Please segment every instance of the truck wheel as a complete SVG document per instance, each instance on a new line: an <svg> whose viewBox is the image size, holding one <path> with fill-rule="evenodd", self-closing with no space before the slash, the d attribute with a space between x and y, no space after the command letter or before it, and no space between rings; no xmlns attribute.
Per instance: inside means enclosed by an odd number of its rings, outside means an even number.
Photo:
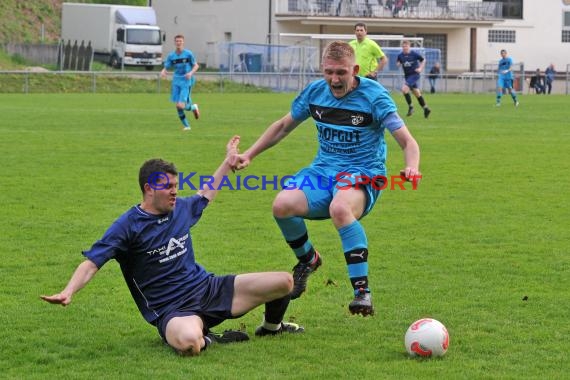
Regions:
<svg viewBox="0 0 570 380"><path fill-rule="evenodd" d="M152 66L145 66L145 70L148 71L153 71L154 67L155 66L150 65Z"/></svg>
<svg viewBox="0 0 570 380"><path fill-rule="evenodd" d="M118 56L116 55L112 55L110 61L110 66L114 68L121 68L121 62Z"/></svg>

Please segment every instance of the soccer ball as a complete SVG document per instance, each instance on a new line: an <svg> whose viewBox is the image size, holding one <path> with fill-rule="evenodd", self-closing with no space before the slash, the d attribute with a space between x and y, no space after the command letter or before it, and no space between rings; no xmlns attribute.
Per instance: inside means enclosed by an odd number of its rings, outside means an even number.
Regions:
<svg viewBox="0 0 570 380"><path fill-rule="evenodd" d="M445 354L449 345L449 335L445 326L440 322L434 319L426 318L415 321L410 326L405 335L405 346L407 351L411 356L430 357L439 357Z"/></svg>

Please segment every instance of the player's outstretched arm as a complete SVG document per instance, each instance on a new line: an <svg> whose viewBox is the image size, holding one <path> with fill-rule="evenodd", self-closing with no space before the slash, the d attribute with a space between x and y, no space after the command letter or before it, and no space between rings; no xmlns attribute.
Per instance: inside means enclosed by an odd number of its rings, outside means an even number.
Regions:
<svg viewBox="0 0 570 380"><path fill-rule="evenodd" d="M280 119L272 123L251 147L239 156L232 169L238 170L245 169L255 157L264 151L277 144L299 125L302 122L294 120L290 112Z"/></svg>
<svg viewBox="0 0 570 380"><path fill-rule="evenodd" d="M85 286L92 278L98 270L98 267L92 261L87 259L78 266L73 274L66 287L60 293L49 296L42 295L40 298L47 302L54 304L59 304L63 306L67 306L71 302L73 295Z"/></svg>
<svg viewBox="0 0 570 380"><path fill-rule="evenodd" d="M416 179L422 175L419 170L420 156L420 152L418 144L405 125L394 132L393 136L400 146L404 154L405 166L401 173L407 180L411 181L418 180Z"/></svg>
<svg viewBox="0 0 570 380"><path fill-rule="evenodd" d="M237 164L239 153L239 148L240 136L234 135L229 141L226 146L226 156L221 164L212 176L212 180L202 188L197 193L212 201L218 193L221 182L228 173L233 170L233 166Z"/></svg>

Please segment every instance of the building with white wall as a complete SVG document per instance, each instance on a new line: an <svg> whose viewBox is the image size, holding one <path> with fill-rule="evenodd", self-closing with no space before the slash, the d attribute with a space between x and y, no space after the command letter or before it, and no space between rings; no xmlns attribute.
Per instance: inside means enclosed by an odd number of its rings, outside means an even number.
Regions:
<svg viewBox="0 0 570 380"><path fill-rule="evenodd" d="M153 0L149 2L156 11L159 25L167 34L166 49L173 49L173 36L180 33L186 35L186 46L195 53L199 62L211 67L219 67L217 44L224 42L266 43L294 44L303 42L279 37L283 33L326 34L352 34L354 23L361 21L367 23L369 35L403 35L409 37L423 37L424 47L437 48L442 51L442 63L448 72L481 71L486 64L497 63L500 49L507 49L517 62L524 62L526 70L543 69L552 62L559 71L565 71L570 61L570 0L454 0L406 0L407 6L400 10L394 8L396 0ZM325 42L319 41L321 49Z"/></svg>

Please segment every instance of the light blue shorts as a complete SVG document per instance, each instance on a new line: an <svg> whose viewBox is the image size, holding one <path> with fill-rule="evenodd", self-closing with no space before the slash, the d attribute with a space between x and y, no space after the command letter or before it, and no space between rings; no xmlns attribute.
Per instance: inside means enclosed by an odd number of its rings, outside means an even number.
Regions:
<svg viewBox="0 0 570 380"><path fill-rule="evenodd" d="M171 94L171 101L175 103L186 103L188 99L191 89L195 82L194 76L192 76L190 80L179 80L175 79L172 81Z"/></svg>
<svg viewBox="0 0 570 380"><path fill-rule="evenodd" d="M501 88L510 89L513 87L513 80L509 78L503 78L499 77L497 81L497 86Z"/></svg>
<svg viewBox="0 0 570 380"><path fill-rule="evenodd" d="M364 211L361 218L368 214L372 209L383 191L378 189L383 187L384 182L373 185L369 183L364 184L360 176L365 176L360 170L353 168L348 168L341 171L319 168L311 166L302 169L285 182L284 191L296 189L302 190L307 199L309 208L308 215L304 218L313 220L326 219L330 218L329 206L337 192L356 187L362 189L366 195L366 203ZM381 181L385 180L385 173L378 173L377 181Z"/></svg>

